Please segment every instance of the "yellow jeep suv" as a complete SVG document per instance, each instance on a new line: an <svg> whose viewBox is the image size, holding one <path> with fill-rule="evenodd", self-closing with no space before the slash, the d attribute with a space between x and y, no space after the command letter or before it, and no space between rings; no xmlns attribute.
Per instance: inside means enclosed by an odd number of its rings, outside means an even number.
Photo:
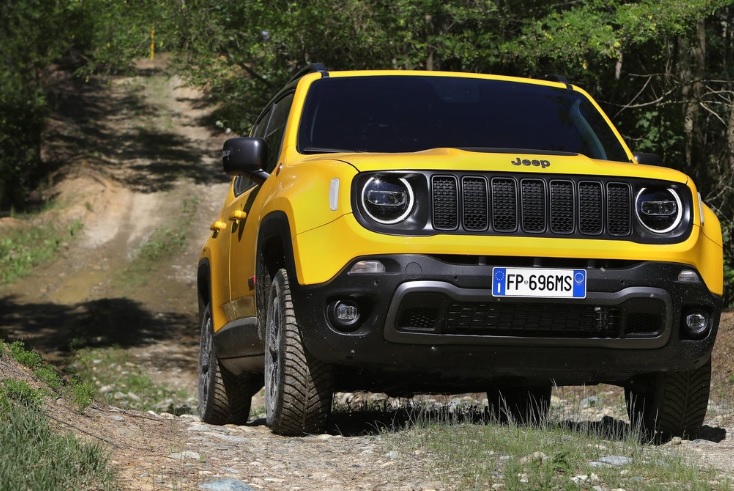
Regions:
<svg viewBox="0 0 734 491"><path fill-rule="evenodd" d="M607 383L624 387L630 420L659 435L694 436L705 418L711 375L711 354L718 327L723 287L721 226L687 175L659 165L654 154L633 154L605 114L587 93L558 76L540 80L463 73L404 71L329 71L317 64L296 75L263 110L249 136L229 139L224 144L223 167L234 178L201 255L198 270L201 339L199 382L200 415L204 421L217 424L247 422L251 396L264 385L267 423L275 433L294 435L324 431L335 391L369 390L393 394L486 392L490 413L527 422L546 416L553 386Z"/></svg>

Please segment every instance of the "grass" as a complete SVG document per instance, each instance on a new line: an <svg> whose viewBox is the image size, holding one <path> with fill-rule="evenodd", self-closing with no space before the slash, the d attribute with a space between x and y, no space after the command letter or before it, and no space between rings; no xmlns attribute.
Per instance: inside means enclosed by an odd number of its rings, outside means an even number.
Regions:
<svg viewBox="0 0 734 491"><path fill-rule="evenodd" d="M411 461L430 459L432 472L430 478L461 490L497 489L502 490L579 490L602 489L652 490L671 489L700 490L732 490L732 481L690 460L691 447L655 446L646 441L641 432L618 420L606 417L602 422L570 423L565 413L552 408L550 418L538 426L524 426L513 423L503 424L490 420L475 408L459 408L453 411L413 410L407 424L398 432L383 431L382 435L391 454L398 464L391 472L400 473L400 463L407 466Z"/></svg>
<svg viewBox="0 0 734 491"><path fill-rule="evenodd" d="M93 389L91 384L74 377L64 380L55 368L50 365L36 352L27 350L22 342L16 341L10 344L0 341L0 357L3 353L26 367L30 368L39 380L44 383L48 390L48 395L60 394L75 404L80 413L93 402Z"/></svg>
<svg viewBox="0 0 734 491"><path fill-rule="evenodd" d="M4 230L0 239L0 284L7 284L30 273L34 267L48 262L53 259L64 241L78 233L82 226L81 222L75 220L63 230L49 225L37 225L24 228Z"/></svg>
<svg viewBox="0 0 734 491"><path fill-rule="evenodd" d="M25 351L19 343L9 345L0 342L0 357L10 357L31 368L39 377L49 382L48 388L34 388L24 381L12 379L0 381L0 490L34 490L38 489L71 490L114 490L119 489L116 473L110 464L107 452L99 446L80 441L73 435L56 432L50 426L43 405L46 398L64 384L56 372L45 364L36 353Z"/></svg>
<svg viewBox="0 0 734 491"><path fill-rule="evenodd" d="M180 212L181 219L175 221L176 227L165 226L155 230L148 240L140 247L132 261L122 272L119 276L124 282L136 286L142 286L146 284L151 272L160 267L160 263L174 256L185 248L189 235L191 222L188 218L195 212L198 205L198 198L188 198L183 200Z"/></svg>
<svg viewBox="0 0 734 491"><path fill-rule="evenodd" d="M177 414L183 414L191 412L188 401L188 395L183 391L174 390L164 385L155 383L148 375L145 367L131 361L131 356L122 348L85 348L77 352L77 358L71 368L79 378L87 381L92 388L94 398L111 405L138 410L152 410Z"/></svg>

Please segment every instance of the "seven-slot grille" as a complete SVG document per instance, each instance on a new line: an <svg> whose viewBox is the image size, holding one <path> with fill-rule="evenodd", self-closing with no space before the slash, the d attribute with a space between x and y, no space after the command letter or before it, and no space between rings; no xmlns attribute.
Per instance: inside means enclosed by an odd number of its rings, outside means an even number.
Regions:
<svg viewBox="0 0 734 491"><path fill-rule="evenodd" d="M513 234L576 235L602 237L622 237L631 235L632 193L629 183L582 178L577 179L498 176L477 176L433 175L432 180L433 226L435 230L478 233Z"/></svg>

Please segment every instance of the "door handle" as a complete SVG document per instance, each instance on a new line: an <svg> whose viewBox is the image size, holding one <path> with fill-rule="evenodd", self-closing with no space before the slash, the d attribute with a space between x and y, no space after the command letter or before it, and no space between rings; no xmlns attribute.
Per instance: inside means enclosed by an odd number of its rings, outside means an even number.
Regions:
<svg viewBox="0 0 734 491"><path fill-rule="evenodd" d="M210 225L210 230L217 232L224 230L227 226L227 223L219 220L217 220Z"/></svg>
<svg viewBox="0 0 734 491"><path fill-rule="evenodd" d="M238 221L243 220L246 218L247 214L245 211L241 210L234 210L229 217L230 222L231 221Z"/></svg>

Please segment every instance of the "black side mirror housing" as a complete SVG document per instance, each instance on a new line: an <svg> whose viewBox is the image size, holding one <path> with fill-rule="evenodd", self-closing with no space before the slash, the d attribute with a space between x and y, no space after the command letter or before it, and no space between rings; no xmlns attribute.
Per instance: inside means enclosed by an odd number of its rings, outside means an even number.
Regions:
<svg viewBox="0 0 734 491"><path fill-rule="evenodd" d="M635 160L640 164L658 166L663 166L663 160L658 154L639 152L634 154Z"/></svg>
<svg viewBox="0 0 734 491"><path fill-rule="evenodd" d="M237 137L226 140L223 146L222 157L223 168L226 173L231 176L235 176L246 175L259 184L265 181L270 176L264 169L267 158L268 151L266 142L263 138L255 137Z"/></svg>

